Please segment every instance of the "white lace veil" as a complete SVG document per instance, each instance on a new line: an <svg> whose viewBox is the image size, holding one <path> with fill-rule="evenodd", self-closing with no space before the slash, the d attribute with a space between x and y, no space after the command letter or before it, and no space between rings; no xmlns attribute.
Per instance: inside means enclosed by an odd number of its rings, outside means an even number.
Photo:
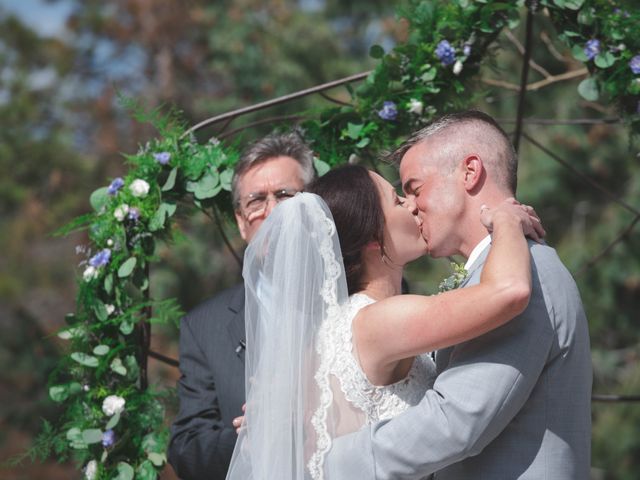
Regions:
<svg viewBox="0 0 640 480"><path fill-rule="evenodd" d="M236 443L227 480L322 479L323 460L336 433L337 413L332 407L333 393L329 383L329 370L336 348L323 332L328 320L339 315L340 307L347 298L347 286L338 238L330 211L319 196L303 192L278 205L264 222L245 252L243 274L246 290L245 317L247 339L245 368L247 400L244 426Z"/></svg>

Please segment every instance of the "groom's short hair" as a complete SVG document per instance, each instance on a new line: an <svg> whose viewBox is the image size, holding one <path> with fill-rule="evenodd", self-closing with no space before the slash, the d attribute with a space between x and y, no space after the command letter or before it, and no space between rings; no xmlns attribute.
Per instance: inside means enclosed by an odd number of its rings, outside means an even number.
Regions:
<svg viewBox="0 0 640 480"><path fill-rule="evenodd" d="M476 110L468 110L442 116L412 135L386 158L398 165L407 151L415 145L427 140L436 138L444 140L441 151L435 152L435 156L439 158L439 166L446 173L452 173L457 166L461 156L473 153L480 153L484 164L487 171L497 185L515 194L517 186L517 155L511 141L504 130L500 126L489 114ZM472 152L471 149L479 149L481 152Z"/></svg>

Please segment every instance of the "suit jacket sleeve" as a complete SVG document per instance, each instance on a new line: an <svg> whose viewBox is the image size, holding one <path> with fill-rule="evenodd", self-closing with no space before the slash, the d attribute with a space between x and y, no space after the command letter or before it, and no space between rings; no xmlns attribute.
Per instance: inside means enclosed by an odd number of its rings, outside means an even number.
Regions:
<svg viewBox="0 0 640 480"><path fill-rule="evenodd" d="M181 320L180 343L180 363L181 377L178 383L178 393L180 401L180 409L171 429L171 437L168 452L169 461L180 478L185 480L198 479L224 479L230 462L237 436L235 430L230 426L225 426L220 419L220 414L214 380L199 343L197 334L193 333L188 316Z"/></svg>
<svg viewBox="0 0 640 480"><path fill-rule="evenodd" d="M478 453L502 431L524 405L544 368L553 340L553 308L548 308L534 267L534 289L530 303L525 312L500 328L453 348L445 371L439 375L432 389L427 391L421 402L393 419L368 426L353 434L337 439L327 457L326 470L329 478L348 478L344 476L360 471L360 478L391 479L417 479Z"/></svg>

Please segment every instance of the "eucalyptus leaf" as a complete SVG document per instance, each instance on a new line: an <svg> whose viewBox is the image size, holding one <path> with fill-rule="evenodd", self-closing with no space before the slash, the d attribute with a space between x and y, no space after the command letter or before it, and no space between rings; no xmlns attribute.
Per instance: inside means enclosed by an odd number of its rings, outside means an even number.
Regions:
<svg viewBox="0 0 640 480"><path fill-rule="evenodd" d="M62 402L68 398L69 394L68 385L58 385L49 388L49 395L52 400L59 403Z"/></svg>
<svg viewBox="0 0 640 480"><path fill-rule="evenodd" d="M132 323L128 320L123 320L120 324L120 325L119 329L122 334L127 335L131 334L133 332L134 328L134 324Z"/></svg>
<svg viewBox="0 0 640 480"><path fill-rule="evenodd" d="M136 480L156 480L158 475L156 470L150 460L146 460L141 463L136 472Z"/></svg>
<svg viewBox="0 0 640 480"><path fill-rule="evenodd" d="M366 137L362 139L355 145L356 147L357 148L363 148L367 146L370 142L370 138L368 137Z"/></svg>
<svg viewBox="0 0 640 480"><path fill-rule="evenodd" d="M577 19L579 23L588 26L592 25L595 19L595 10L592 8L584 8L586 9L581 9L579 13Z"/></svg>
<svg viewBox="0 0 640 480"><path fill-rule="evenodd" d="M578 45L574 45L572 48L571 52L573 57L577 60L583 62L587 62L588 58L584 52L584 48L582 46Z"/></svg>
<svg viewBox="0 0 640 480"><path fill-rule="evenodd" d="M94 368L98 366L99 362L97 358L87 354L79 352L75 352L71 354L71 358L82 365L89 367Z"/></svg>
<svg viewBox="0 0 640 480"><path fill-rule="evenodd" d="M118 480L132 480L134 476L134 469L128 463L124 462L119 462L117 466L118 475L113 479Z"/></svg>
<svg viewBox="0 0 640 480"><path fill-rule="evenodd" d="M110 368L116 373L124 377L127 373L127 368L123 365L122 361L119 357L115 357L117 358L114 358L110 365Z"/></svg>
<svg viewBox="0 0 640 480"><path fill-rule="evenodd" d="M166 456L164 453L162 454L154 452L150 452L149 454L148 452L148 459L157 467L159 467L163 465L166 461Z"/></svg>
<svg viewBox="0 0 640 480"><path fill-rule="evenodd" d="M100 212L101 209L107 204L109 200L108 187L103 187L94 191L90 196L89 200L92 207L96 212Z"/></svg>
<svg viewBox="0 0 640 480"><path fill-rule="evenodd" d="M584 0L564 0L565 7L571 10L579 10L582 6L584 4Z"/></svg>
<svg viewBox="0 0 640 480"><path fill-rule="evenodd" d="M168 191L174 188L177 176L178 167L174 167L169 174L169 175L163 186L161 187L161 191Z"/></svg>
<svg viewBox="0 0 640 480"><path fill-rule="evenodd" d="M113 290L113 274L109 273L109 274L105 276L104 283L104 289L107 294L111 294Z"/></svg>
<svg viewBox="0 0 640 480"><path fill-rule="evenodd" d="M587 78L582 81L578 86L578 91L581 96L586 100L591 101L596 101L599 97L599 92L597 83L595 79L591 78Z"/></svg>
<svg viewBox="0 0 640 480"><path fill-rule="evenodd" d="M609 67L613 65L617 60L617 59L612 53L608 52L604 52L599 54L595 58L595 64L600 68L604 69Z"/></svg>
<svg viewBox="0 0 640 480"><path fill-rule="evenodd" d="M231 191L232 187L233 170L229 168L225 170L220 174L220 184L223 190L230 191Z"/></svg>
<svg viewBox="0 0 640 480"><path fill-rule="evenodd" d="M67 431L66 436L67 440L69 440L71 448L78 449L87 449L87 444L83 440L82 436L82 432L78 427L74 427Z"/></svg>
<svg viewBox="0 0 640 480"><path fill-rule="evenodd" d="M119 411L112 416L108 422L105 427L105 430L109 430L115 428L119 422L120 421L120 417L121 415Z"/></svg>
<svg viewBox="0 0 640 480"><path fill-rule="evenodd" d="M93 444L101 442L103 433L100 429L87 429L82 431L82 440L87 444Z"/></svg>
<svg viewBox="0 0 640 480"><path fill-rule="evenodd" d="M109 351L110 350L109 346L105 345L97 345L93 350L94 355L102 356L106 355Z"/></svg>
<svg viewBox="0 0 640 480"><path fill-rule="evenodd" d="M103 463L107 460L109 452L107 449L103 449L100 462Z"/></svg>
<svg viewBox="0 0 640 480"><path fill-rule="evenodd" d="M118 272L118 277L122 278L127 277L132 273L137 263L136 257L130 257L119 267Z"/></svg>
<svg viewBox="0 0 640 480"><path fill-rule="evenodd" d="M93 309L97 319L101 321L103 321L107 320L108 316L108 312L104 303L98 301L94 307Z"/></svg>
<svg viewBox="0 0 640 480"><path fill-rule="evenodd" d="M364 127L364 124L356 124L349 122L348 121L346 132L345 131L346 136L354 140L357 140L360 136Z"/></svg>
<svg viewBox="0 0 640 480"><path fill-rule="evenodd" d="M320 177L327 173L332 168L327 163L323 161L316 157L315 156L313 160L314 166L318 176Z"/></svg>

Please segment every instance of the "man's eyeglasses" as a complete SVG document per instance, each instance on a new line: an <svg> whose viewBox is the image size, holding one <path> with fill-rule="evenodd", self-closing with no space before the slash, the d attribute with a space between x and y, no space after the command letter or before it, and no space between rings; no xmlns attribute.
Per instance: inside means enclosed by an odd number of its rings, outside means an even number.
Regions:
<svg viewBox="0 0 640 480"><path fill-rule="evenodd" d="M284 188L268 192L257 192L248 194L245 198L241 198L238 205L245 216L248 219L264 212L270 199L273 198L276 204L293 196L300 191L295 189Z"/></svg>

